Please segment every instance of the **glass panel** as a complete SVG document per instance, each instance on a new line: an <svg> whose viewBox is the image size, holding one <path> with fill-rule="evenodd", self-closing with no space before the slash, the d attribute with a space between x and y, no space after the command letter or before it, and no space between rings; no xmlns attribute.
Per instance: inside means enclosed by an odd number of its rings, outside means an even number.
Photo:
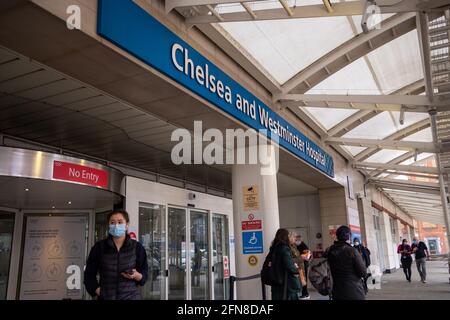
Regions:
<svg viewBox="0 0 450 320"><path fill-rule="evenodd" d="M108 236L109 229L108 225L107 216L110 211L106 211L106 212L95 213L95 234L94 238L95 242L96 242L105 238Z"/></svg>
<svg viewBox="0 0 450 320"><path fill-rule="evenodd" d="M208 217L207 213L190 210L190 241L191 273L191 300L204 300L209 299L209 269L208 244Z"/></svg>
<svg viewBox="0 0 450 320"><path fill-rule="evenodd" d="M168 300L182 300L186 299L186 211L183 209L173 208L169 208L168 217L168 253L169 275L169 279Z"/></svg>
<svg viewBox="0 0 450 320"><path fill-rule="evenodd" d="M354 37L352 29L346 17L322 17L320 18L298 19L288 19L264 21L229 22L219 24L279 83L283 83L318 59L346 41ZM289 1L292 7L295 3L299 8L303 5L323 4L322 0L303 0L299 1ZM273 7L280 8L280 3L276 1L267 2L263 1L263 5L252 5L256 10ZM218 11L223 13L234 10L224 5ZM243 11L242 6L235 11Z"/></svg>
<svg viewBox="0 0 450 320"><path fill-rule="evenodd" d="M142 289L142 295L143 299L158 300L165 299L165 278L164 274L165 266L165 210L165 206L140 203L139 210L139 233L140 241L146 250L148 265L148 280Z"/></svg>
<svg viewBox="0 0 450 320"><path fill-rule="evenodd" d="M365 160L363 161L366 162L386 163L388 162L407 153L407 151L401 150L397 150L383 149L373 155Z"/></svg>
<svg viewBox="0 0 450 320"><path fill-rule="evenodd" d="M212 241L213 241L212 248L214 271L214 300L227 300L229 297L229 277L224 279L224 256L228 261L228 265L229 263L228 230L228 220L226 216L220 215L214 215L212 219L213 228Z"/></svg>
<svg viewBox="0 0 450 320"><path fill-rule="evenodd" d="M0 300L5 300L6 298L8 281L11 250L12 241L14 225L14 215L11 213L0 211Z"/></svg>
<svg viewBox="0 0 450 320"><path fill-rule="evenodd" d="M37 215L31 214L25 217L23 254L20 275L20 281L19 300L54 300L67 299L76 300L85 298L86 293L83 289L83 269L86 262L88 234L88 214ZM75 275L79 273L81 277Z"/></svg>
<svg viewBox="0 0 450 320"><path fill-rule="evenodd" d="M419 113L409 112L405 114L404 124L402 126L399 121L400 117L400 112L394 111L396 112L383 112L363 123L343 136L345 138L375 139L384 139L398 131L429 117L427 113Z"/></svg>

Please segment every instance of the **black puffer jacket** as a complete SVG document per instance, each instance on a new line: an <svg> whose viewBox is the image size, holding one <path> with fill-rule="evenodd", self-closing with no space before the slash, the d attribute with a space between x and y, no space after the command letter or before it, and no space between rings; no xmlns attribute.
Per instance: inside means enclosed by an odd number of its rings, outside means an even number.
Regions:
<svg viewBox="0 0 450 320"><path fill-rule="evenodd" d="M92 296L96 296L95 291L99 286L101 289L101 294L100 299L109 300L135 300L141 298L140 294L139 287L144 285L148 276L148 264L145 250L140 243L131 239L128 234L119 252L118 251L111 236L103 240L97 242L91 250L88 258L84 275L84 281L87 290ZM122 276L120 272L135 269L142 274L142 279L139 281L128 279ZM97 274L101 275L99 281L97 281Z"/></svg>
<svg viewBox="0 0 450 320"><path fill-rule="evenodd" d="M331 247L327 249L326 256L328 260L330 267L333 280L333 285L332 296L334 300L365 300L365 293L362 278L366 276L366 266L360 253L348 243L340 241L336 241Z"/></svg>

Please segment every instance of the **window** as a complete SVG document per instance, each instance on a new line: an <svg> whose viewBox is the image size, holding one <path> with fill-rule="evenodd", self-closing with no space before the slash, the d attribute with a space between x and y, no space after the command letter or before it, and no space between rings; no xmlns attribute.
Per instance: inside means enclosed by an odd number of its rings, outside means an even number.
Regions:
<svg viewBox="0 0 450 320"><path fill-rule="evenodd" d="M390 219L391 232L393 239L396 235L397 236L396 220L391 218Z"/></svg>
<svg viewBox="0 0 450 320"><path fill-rule="evenodd" d="M374 229L376 230L380 230L380 226L379 217L375 215L373 216L374 222Z"/></svg>

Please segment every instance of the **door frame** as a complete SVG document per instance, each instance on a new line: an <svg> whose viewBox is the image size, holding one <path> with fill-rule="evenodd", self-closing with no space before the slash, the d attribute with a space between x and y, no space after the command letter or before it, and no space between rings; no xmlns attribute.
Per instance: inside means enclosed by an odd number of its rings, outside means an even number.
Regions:
<svg viewBox="0 0 450 320"><path fill-rule="evenodd" d="M11 270L16 270L17 263L20 258L20 252L14 249L16 246L20 246L20 237L16 236L21 233L21 222L22 218L20 210L15 208L4 207L0 207L0 211L4 211L13 214L13 220L14 218L13 227L11 242L11 250L9 262L8 277L6 288L6 300L10 300L14 299L15 295L15 286L14 284L17 280L17 273L12 273Z"/></svg>
<svg viewBox="0 0 450 320"><path fill-rule="evenodd" d="M207 214L208 230L207 229L208 249L208 265L209 263L207 279L209 287L208 289L209 295L208 299L214 299L214 294L211 280L213 276L212 269L212 230L211 226L212 220L212 215L210 210L198 208L168 204L166 206L166 222L165 229L167 237L165 246L166 262L166 284L165 299L168 300L169 292L169 281L170 273L168 273L169 267L168 251L169 241L169 231L168 233L169 226L168 221L169 209L171 208L184 210L185 214L186 228L185 239L186 237L186 245L185 250L186 258L185 266L186 270L185 272L186 276L185 281L186 288L185 297L186 300L192 300L192 286L191 279L192 271L190 246L191 242L191 231L190 212L195 211Z"/></svg>
<svg viewBox="0 0 450 320"><path fill-rule="evenodd" d="M210 250L211 254L210 256L211 260L210 277L210 283L211 283L210 287L211 291L210 295L212 300L215 300L215 281L214 277L217 270L212 270L213 264L213 257L214 259L213 252L213 230L214 230L212 221L214 216L224 219L225 227L225 237L226 243L222 244L228 249L226 253L228 258L229 264L229 269L231 274L230 259L230 250L231 250L229 241L230 237L229 226L229 222L230 220L228 215L224 214L211 212L210 215L210 245L211 249ZM224 291L224 298L228 294ZM225 282L224 278L224 289L226 290Z"/></svg>
<svg viewBox="0 0 450 320"><path fill-rule="evenodd" d="M59 210L55 209L39 209L35 210L31 209L26 210L21 210L22 217L21 218L20 250L17 252L20 252L20 258L18 262L17 282L15 287L16 287L14 299L19 300L20 296L20 290L22 270L25 245L26 218L32 216L45 216L50 214L53 215L75 215L86 214L87 218L88 227L87 238L87 247L84 268L86 265L88 256L91 249L94 243L95 228L95 224L90 223L95 220L95 210L91 209L63 209ZM84 285L82 283L83 289L83 300L89 299L89 295Z"/></svg>

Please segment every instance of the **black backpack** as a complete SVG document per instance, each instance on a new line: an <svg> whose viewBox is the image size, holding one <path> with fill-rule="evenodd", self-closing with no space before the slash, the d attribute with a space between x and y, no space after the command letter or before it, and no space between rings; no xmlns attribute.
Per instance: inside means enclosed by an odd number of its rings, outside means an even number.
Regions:
<svg viewBox="0 0 450 320"><path fill-rule="evenodd" d="M261 278L262 282L264 285L273 286L279 286L283 284L283 280L278 278L278 274L276 271L276 255L273 249L271 248L263 264L263 266L261 272Z"/></svg>

